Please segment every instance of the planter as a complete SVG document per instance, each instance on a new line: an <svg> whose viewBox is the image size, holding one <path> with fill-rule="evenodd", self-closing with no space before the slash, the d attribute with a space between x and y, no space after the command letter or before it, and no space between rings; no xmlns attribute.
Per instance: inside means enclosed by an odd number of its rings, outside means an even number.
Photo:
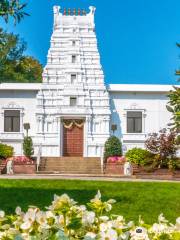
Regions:
<svg viewBox="0 0 180 240"><path fill-rule="evenodd" d="M175 179L179 179L180 177L180 170L172 171L168 169L155 169L150 172L148 172L144 167L136 166L138 165L133 165L133 175L134 175L138 177L143 178L160 179L167 180Z"/></svg>
<svg viewBox="0 0 180 240"><path fill-rule="evenodd" d="M116 162L117 163L106 163L105 166L104 173L110 175L124 175L124 163L120 163Z"/></svg>
<svg viewBox="0 0 180 240"><path fill-rule="evenodd" d="M14 165L13 168L14 174L35 174L36 172L36 165L34 164L26 164L20 165L21 164L17 165Z"/></svg>

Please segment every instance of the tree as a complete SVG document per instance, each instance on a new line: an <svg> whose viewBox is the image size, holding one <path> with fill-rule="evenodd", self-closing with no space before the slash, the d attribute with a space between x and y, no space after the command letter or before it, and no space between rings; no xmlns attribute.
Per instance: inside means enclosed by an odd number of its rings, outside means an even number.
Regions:
<svg viewBox="0 0 180 240"><path fill-rule="evenodd" d="M122 144L120 140L118 140L120 139L114 136L112 136L109 138L108 139L105 144L104 155L104 161L106 162L108 158L108 157L117 156L122 156Z"/></svg>
<svg viewBox="0 0 180 240"><path fill-rule="evenodd" d="M173 115L172 119L171 117L172 122L168 125L171 126L173 130L175 130L180 133L180 88L176 87L174 87L174 91L170 91L169 95L168 96L170 100L169 101L167 106L166 106L168 111L172 113Z"/></svg>
<svg viewBox="0 0 180 240"><path fill-rule="evenodd" d="M0 30L0 82L41 82L42 80L42 66L39 62L39 61L32 57L28 56L24 56L23 54L27 47L27 45L25 41L18 36L20 35L14 35L13 33L9 33L5 32L1 29Z"/></svg>
<svg viewBox="0 0 180 240"><path fill-rule="evenodd" d="M149 138L145 141L145 145L147 149L148 150L152 153L156 155L155 160L155 162L154 162L158 167L167 166L169 160L171 160L175 158L177 149L177 145L176 140L177 134L175 131L164 129L163 129L158 132L160 133L155 133L149 134Z"/></svg>
<svg viewBox="0 0 180 240"><path fill-rule="evenodd" d="M27 136L24 138L23 145L23 151L25 156L29 158L31 158L34 153L33 142L31 137Z"/></svg>
<svg viewBox="0 0 180 240"><path fill-rule="evenodd" d="M172 121L169 125L170 126L171 126L173 130L176 130L179 134L180 132L180 88L175 86L173 91L170 91L169 96L168 94L169 100L168 105L166 106L168 111L172 113L173 114ZM176 75L179 76L180 76L180 70L176 70ZM177 47L180 47L180 44L178 43L177 42Z"/></svg>
<svg viewBox="0 0 180 240"><path fill-rule="evenodd" d="M1 0L0 3L0 17L1 17L5 20L6 24L9 20L9 16L10 17L14 18L14 22L16 25L17 21L19 23L24 16L28 16L30 15L23 11L24 9L27 5L28 4L24 3L21 4L19 0Z"/></svg>

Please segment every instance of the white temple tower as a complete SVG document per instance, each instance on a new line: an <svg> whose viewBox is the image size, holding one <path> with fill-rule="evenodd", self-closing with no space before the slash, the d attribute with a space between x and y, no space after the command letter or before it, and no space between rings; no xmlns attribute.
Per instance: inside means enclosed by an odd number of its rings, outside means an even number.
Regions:
<svg viewBox="0 0 180 240"><path fill-rule="evenodd" d="M51 44L47 58L47 64L44 69L43 76L43 84L37 96L37 135L34 140L36 146L42 145L42 156L67 156L102 157L104 144L110 133L110 110L109 95L104 82L104 77L97 45L94 20L95 8L90 6L90 11L87 15L85 11L68 9L61 13L59 6L54 6L54 22L53 33L51 39Z"/></svg>

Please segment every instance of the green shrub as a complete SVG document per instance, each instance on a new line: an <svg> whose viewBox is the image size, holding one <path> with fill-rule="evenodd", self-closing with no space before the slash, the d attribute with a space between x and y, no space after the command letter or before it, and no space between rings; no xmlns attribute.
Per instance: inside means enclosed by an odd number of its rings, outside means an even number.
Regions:
<svg viewBox="0 0 180 240"><path fill-rule="evenodd" d="M129 162L142 166L151 164L153 162L154 154L151 153L147 150L139 148L133 148L129 150L126 154L127 155L125 155Z"/></svg>
<svg viewBox="0 0 180 240"><path fill-rule="evenodd" d="M105 161L109 158L107 157L118 156L122 156L122 144L119 138L115 137L116 136L112 136L109 138L108 139L105 144L104 155L104 161L107 162Z"/></svg>
<svg viewBox="0 0 180 240"><path fill-rule="evenodd" d="M174 170L179 170L180 168L180 158L176 157L174 158L168 159L167 164L168 168L173 171Z"/></svg>
<svg viewBox="0 0 180 240"><path fill-rule="evenodd" d="M5 159L13 156L14 149L12 149L14 148L5 144L1 144L0 142L0 159Z"/></svg>
<svg viewBox="0 0 180 240"><path fill-rule="evenodd" d="M32 139L31 137L25 137L23 143L23 151L25 156L29 158L31 158L34 153L34 151Z"/></svg>

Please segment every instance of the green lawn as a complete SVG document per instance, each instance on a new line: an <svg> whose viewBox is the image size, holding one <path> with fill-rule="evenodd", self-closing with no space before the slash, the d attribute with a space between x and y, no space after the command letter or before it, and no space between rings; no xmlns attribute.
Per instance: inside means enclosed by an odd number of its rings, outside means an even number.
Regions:
<svg viewBox="0 0 180 240"><path fill-rule="evenodd" d="M23 209L27 209L28 205L35 205L42 208L49 205L55 193L60 195L61 194L66 193L80 203L85 203L95 195L98 189L101 191L104 200L111 198L117 199L117 203L114 205L113 212L124 216L128 220L137 220L140 214L146 222L151 223L156 220L158 215L163 212L168 219L174 222L177 217L180 216L180 183L162 183L128 182L109 182L66 180L0 180L0 209L4 210L8 213L12 213L17 205L20 205Z"/></svg>

